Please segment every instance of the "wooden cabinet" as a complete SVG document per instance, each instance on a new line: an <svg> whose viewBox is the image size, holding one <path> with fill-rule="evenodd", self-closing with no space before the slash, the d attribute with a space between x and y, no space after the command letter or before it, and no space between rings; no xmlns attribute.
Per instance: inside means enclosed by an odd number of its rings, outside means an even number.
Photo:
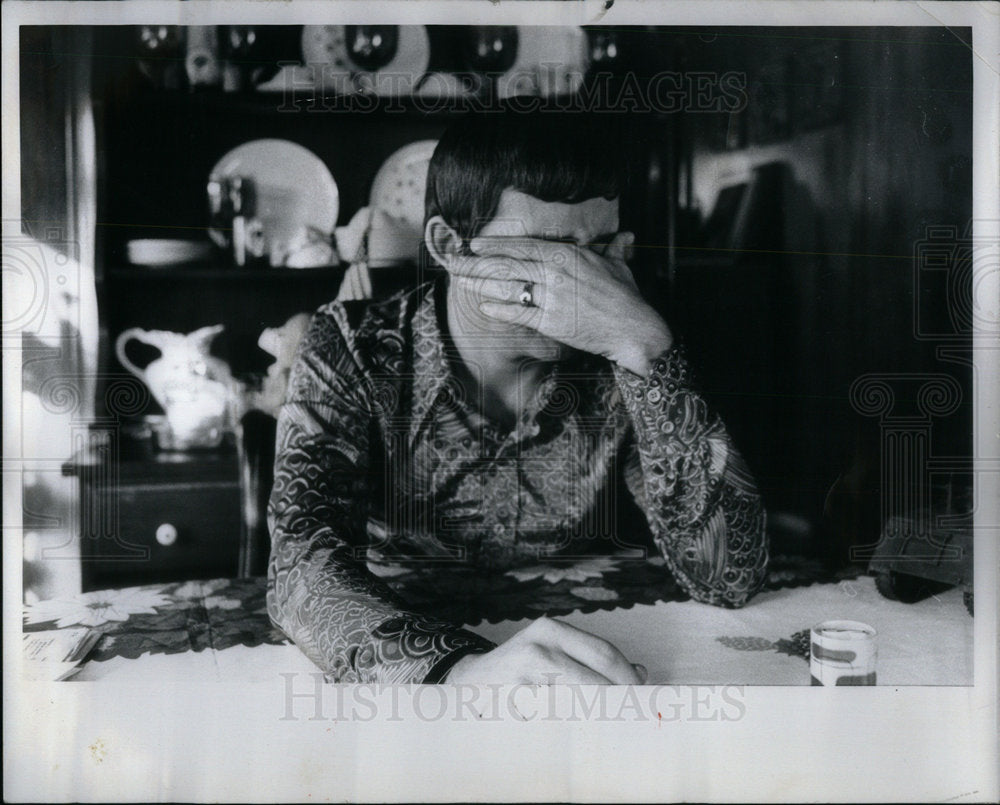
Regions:
<svg viewBox="0 0 1000 805"><path fill-rule="evenodd" d="M89 450L64 466L64 472L78 477L82 586L84 591L137 584L237 576L241 527L241 500L235 450L223 448L219 452L174 454L123 455L114 439L95 437Z"/></svg>

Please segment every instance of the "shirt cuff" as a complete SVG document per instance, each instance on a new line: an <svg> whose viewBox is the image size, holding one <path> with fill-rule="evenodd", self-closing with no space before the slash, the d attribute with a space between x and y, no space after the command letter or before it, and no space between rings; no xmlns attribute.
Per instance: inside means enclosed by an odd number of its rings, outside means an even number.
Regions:
<svg viewBox="0 0 1000 805"><path fill-rule="evenodd" d="M669 427L665 418L678 394L693 391L691 373L683 346L676 341L672 346L665 350L653 361L650 371L644 377L615 365L614 372L626 406L638 427Z"/></svg>
<svg viewBox="0 0 1000 805"><path fill-rule="evenodd" d="M447 622L418 616L406 615L384 621L370 633L369 638L353 656L354 671L361 682L416 683L425 682L436 673L442 678L448 667L438 670L438 666L459 651L489 651L496 645L474 633ZM456 662L461 656L456 656L452 662Z"/></svg>
<svg viewBox="0 0 1000 805"><path fill-rule="evenodd" d="M672 345L659 354L652 362L649 372L644 376L639 375L617 364L613 364L615 371L619 378L629 389L637 391L650 384L652 380L671 377L687 379L688 367L685 348L681 342L675 341Z"/></svg>
<svg viewBox="0 0 1000 805"><path fill-rule="evenodd" d="M457 662L468 655L485 653L494 648L493 643L488 646L470 644L456 650L439 660L431 669L423 681L424 684L437 684L446 682L448 675Z"/></svg>

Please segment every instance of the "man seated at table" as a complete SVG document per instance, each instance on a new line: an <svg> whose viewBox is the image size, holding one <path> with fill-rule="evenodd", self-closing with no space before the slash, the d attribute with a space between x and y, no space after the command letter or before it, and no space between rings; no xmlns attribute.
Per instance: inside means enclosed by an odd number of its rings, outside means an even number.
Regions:
<svg viewBox="0 0 1000 805"><path fill-rule="evenodd" d="M407 606L367 568L366 555L374 544L382 555L461 563L492 574L555 557L641 545L661 556L677 582L697 601L731 607L743 606L763 584L767 559L763 509L754 482L718 416L691 385L687 360L665 320L641 297L625 260L634 236L619 229L619 197L625 174L612 127L567 113L469 115L451 126L433 153L427 183L424 245L442 271L438 278L384 302L330 303L317 311L299 349L279 419L274 484L269 510L272 543L267 604L272 618L333 681L639 683L644 672L608 642L556 620L541 618L500 646ZM629 508L644 515L628 525L629 533L605 533L599 524L621 522Z"/></svg>

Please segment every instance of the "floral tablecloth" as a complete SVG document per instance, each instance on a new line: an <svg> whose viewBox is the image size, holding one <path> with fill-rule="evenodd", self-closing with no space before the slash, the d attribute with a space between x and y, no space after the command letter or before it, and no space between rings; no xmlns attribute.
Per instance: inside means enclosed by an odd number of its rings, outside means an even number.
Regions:
<svg viewBox="0 0 1000 805"><path fill-rule="evenodd" d="M546 563L488 577L459 570L420 566L404 568L370 562L370 567L410 605L450 619L499 642L542 614L558 616L613 641L630 657L649 666L652 681L808 684L808 629L813 623L830 618L851 618L897 624L894 646L887 655L905 659L921 648L908 625L922 618L918 636L930 642L937 661L921 660L924 671L911 674L912 684L971 684L971 623L957 590L929 603L906 605L880 599L870 578L857 578L855 573L830 574L818 564L791 557L774 557L765 590L740 611L695 604L675 585L662 561L603 555L564 564ZM195 676L265 679L285 669L316 670L270 621L266 611L264 578L180 582L95 592L25 605L24 632L87 626L102 633L77 679L98 679L140 665L151 677L181 665Z"/></svg>

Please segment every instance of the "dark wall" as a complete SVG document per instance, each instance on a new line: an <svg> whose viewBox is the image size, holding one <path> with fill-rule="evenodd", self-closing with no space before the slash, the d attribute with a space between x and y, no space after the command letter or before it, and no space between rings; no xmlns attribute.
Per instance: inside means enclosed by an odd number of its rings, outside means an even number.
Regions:
<svg viewBox="0 0 1000 805"><path fill-rule="evenodd" d="M768 189L747 212L749 224L733 235L728 256L703 250L721 235L690 230L678 237L692 247L681 260L672 306L697 355L706 383L761 478L772 509L806 516L828 551L841 556L846 545L870 542L878 536L884 487L881 419L861 414L849 399L851 384L864 374L912 374L911 379L890 378L898 399L889 416L920 415L915 400L918 384L941 373L959 382L964 400L956 412L931 418L932 456L971 456L972 409L969 316L962 310L971 286L961 244L972 219L972 57L965 31L897 28L769 31L741 29L738 40L724 36L688 45L690 64L746 71L748 88L747 107L736 115L688 119L693 153L693 195L702 217L710 215L723 188L745 184ZM944 232L945 268L928 271L927 249ZM953 350L959 361L939 356L941 346ZM948 480L926 476L913 482L927 485Z"/></svg>

